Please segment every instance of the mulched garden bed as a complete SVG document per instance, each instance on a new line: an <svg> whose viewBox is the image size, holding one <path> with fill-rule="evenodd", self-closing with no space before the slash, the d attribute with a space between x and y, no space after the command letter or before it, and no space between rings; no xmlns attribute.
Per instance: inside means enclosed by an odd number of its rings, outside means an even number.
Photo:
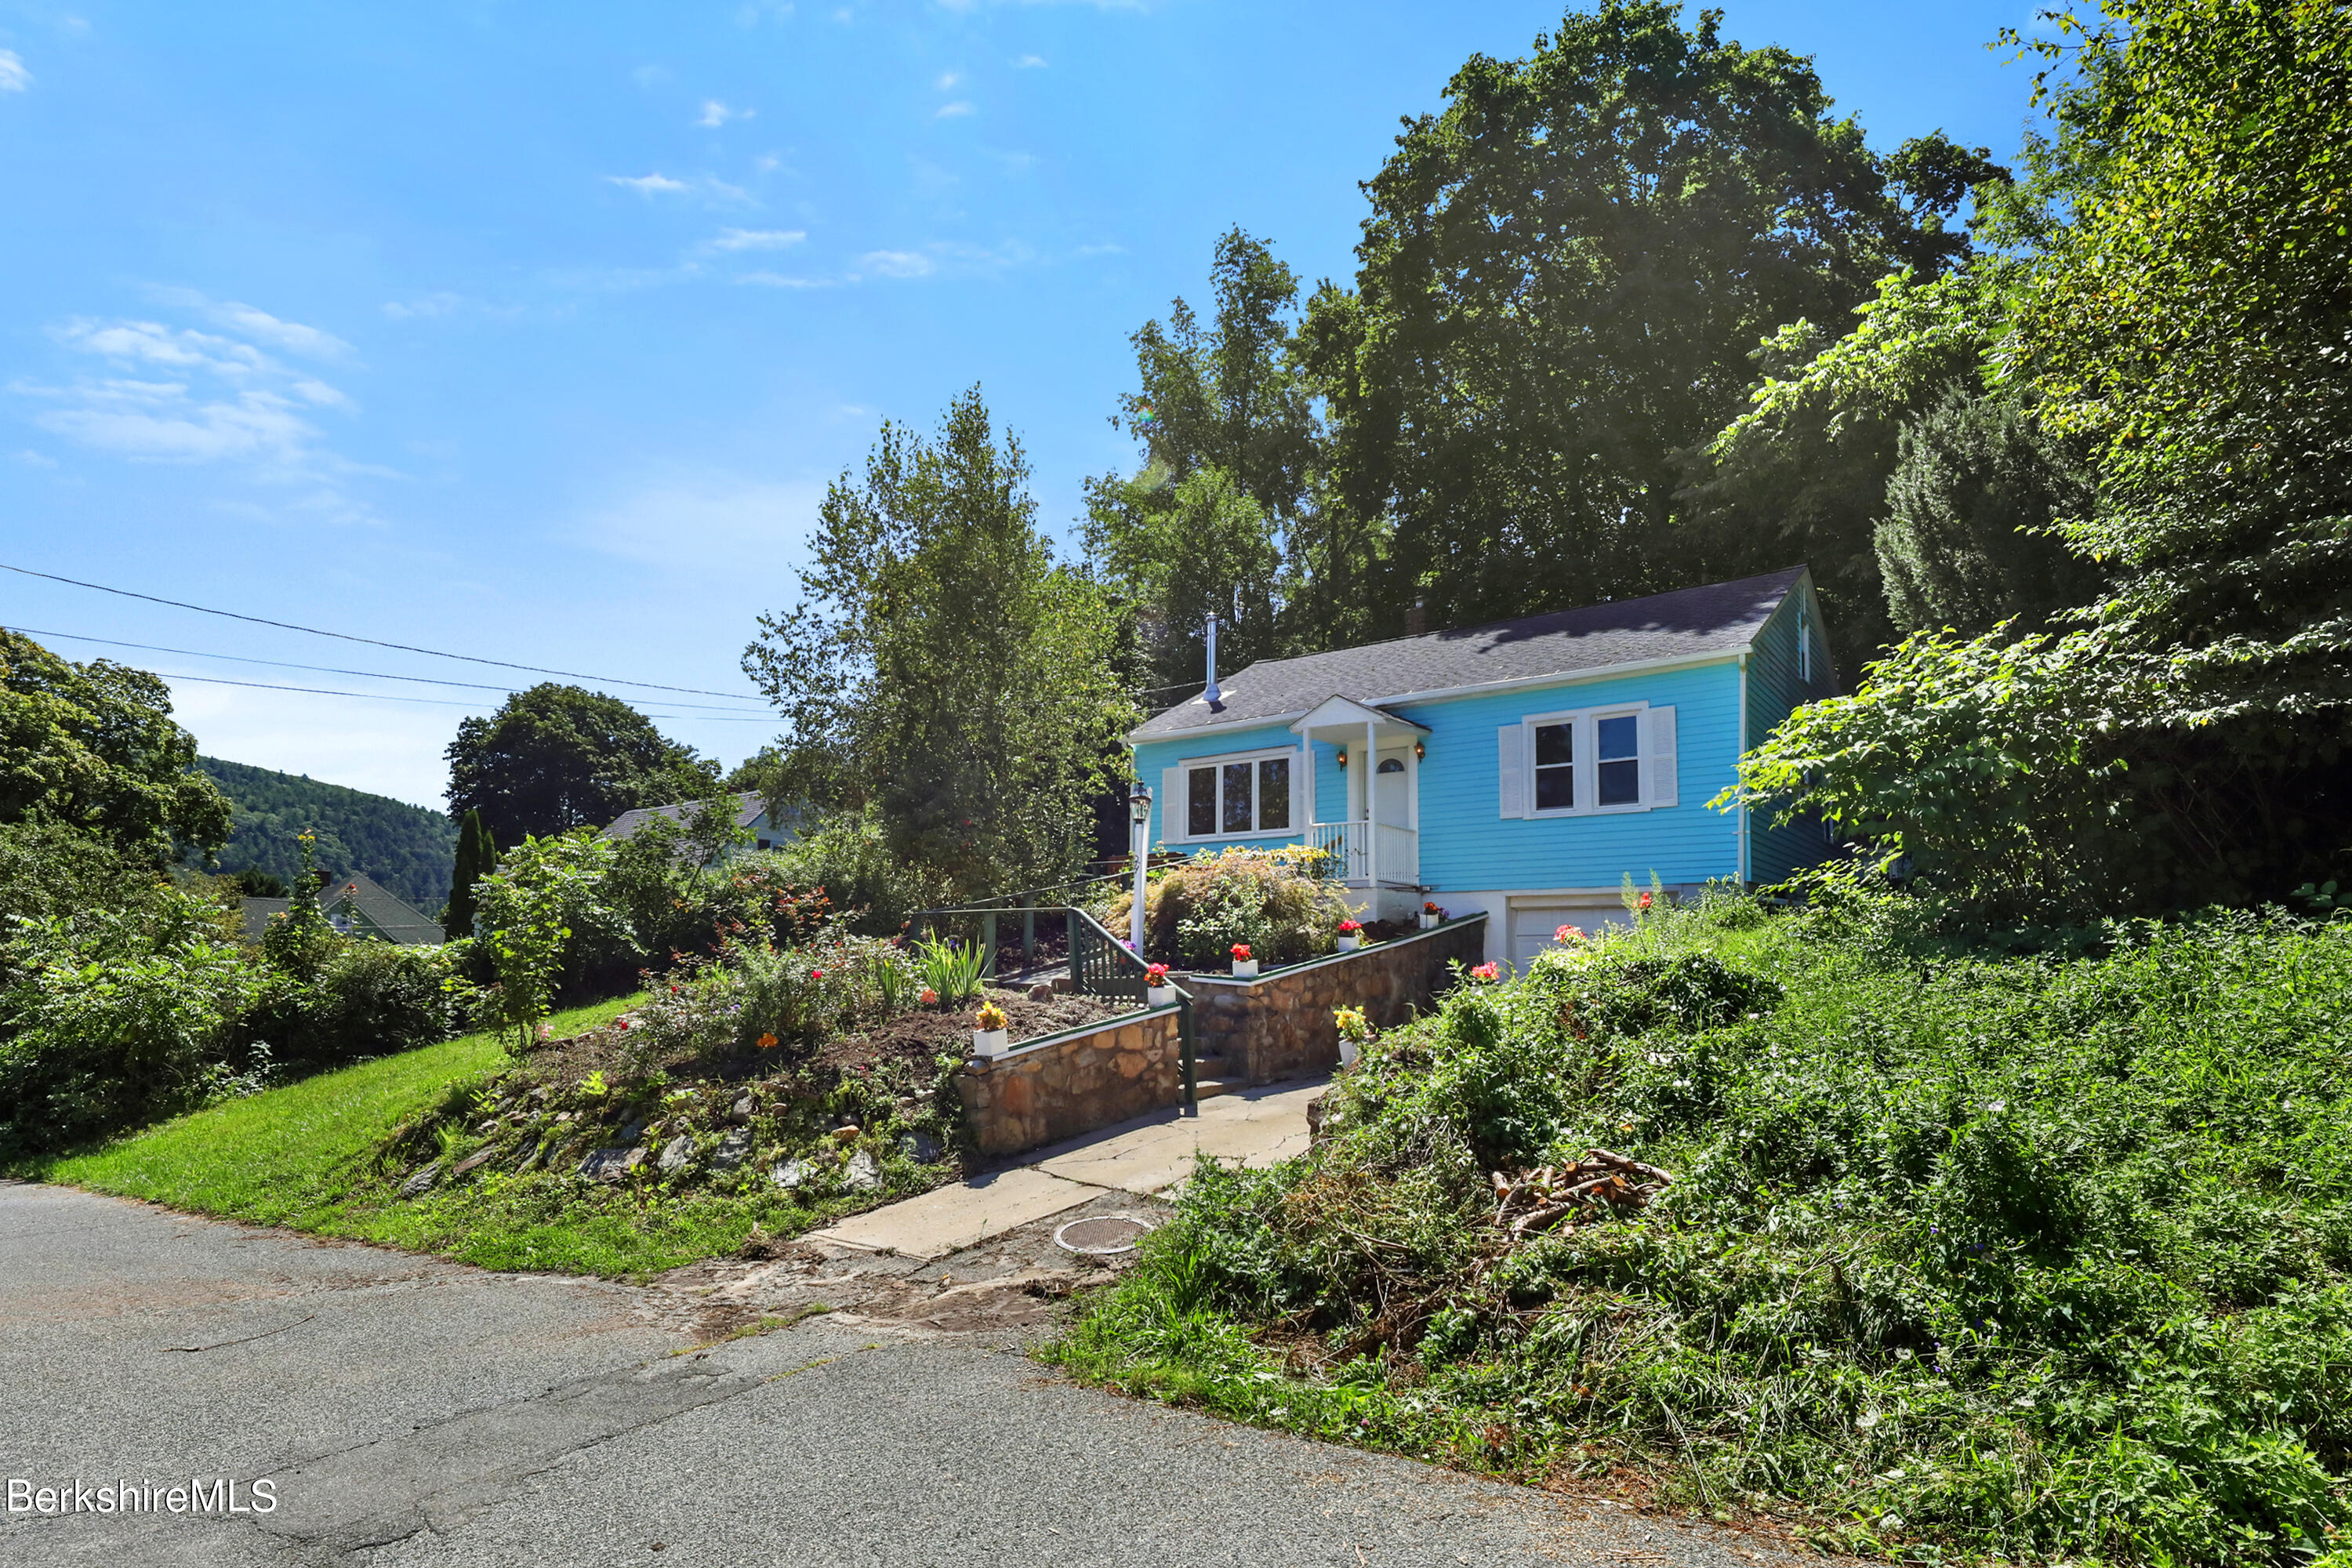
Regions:
<svg viewBox="0 0 2352 1568"><path fill-rule="evenodd" d="M664 1070L673 1080L737 1082L795 1065L815 1064L836 1071L871 1069L884 1061L901 1060L929 1074L940 1054L969 1052L979 1000L945 1007L908 1009L867 1031L825 1040L814 1048L788 1045L771 1051L730 1051L723 1057L682 1052L645 1064ZM535 1044L520 1060L518 1076L531 1082L567 1088L601 1070L608 1079L620 1077L631 1045L642 1043L615 1022L573 1037ZM1033 1001L1025 992L986 987L982 994L1007 1012L1013 1043L1076 1027L1132 1009L1135 1003L1069 993Z"/></svg>

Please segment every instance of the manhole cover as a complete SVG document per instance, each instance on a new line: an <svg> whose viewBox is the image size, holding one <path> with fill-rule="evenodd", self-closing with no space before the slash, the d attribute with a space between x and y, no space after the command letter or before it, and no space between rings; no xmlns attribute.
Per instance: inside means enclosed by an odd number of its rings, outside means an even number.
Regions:
<svg viewBox="0 0 2352 1568"><path fill-rule="evenodd" d="M1132 1251L1141 1237L1154 1227L1149 1222L1127 1215L1107 1215L1082 1218L1064 1225L1055 1234L1055 1246L1083 1256L1106 1257Z"/></svg>

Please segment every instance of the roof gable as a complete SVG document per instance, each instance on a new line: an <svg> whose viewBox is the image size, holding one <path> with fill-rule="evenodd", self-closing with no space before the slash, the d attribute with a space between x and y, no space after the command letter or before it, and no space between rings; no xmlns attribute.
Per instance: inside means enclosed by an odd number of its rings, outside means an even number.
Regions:
<svg viewBox="0 0 2352 1568"><path fill-rule="evenodd" d="M1481 687L1578 677L1622 667L1730 657L1743 651L1808 572L1801 565L1776 573L1638 598L1608 602L1477 627L1411 637L1291 658L1257 661L1228 678L1221 677L1222 700L1213 704L1197 696L1149 720L1127 737L1132 742L1175 737L1191 731L1295 719L1335 696L1367 705L1432 699Z"/></svg>

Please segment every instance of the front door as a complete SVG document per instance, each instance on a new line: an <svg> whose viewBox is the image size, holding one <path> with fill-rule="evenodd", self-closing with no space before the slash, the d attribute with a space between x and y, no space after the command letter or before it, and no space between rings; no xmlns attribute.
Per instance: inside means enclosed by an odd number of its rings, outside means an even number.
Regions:
<svg viewBox="0 0 2352 1568"><path fill-rule="evenodd" d="M1394 827L1412 826L1408 765L1403 750L1381 754L1375 772L1375 797L1374 822Z"/></svg>

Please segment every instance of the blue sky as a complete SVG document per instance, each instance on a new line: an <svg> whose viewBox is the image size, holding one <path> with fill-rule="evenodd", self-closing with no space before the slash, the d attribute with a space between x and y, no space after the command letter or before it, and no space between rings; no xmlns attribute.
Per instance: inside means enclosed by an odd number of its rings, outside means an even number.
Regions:
<svg viewBox="0 0 2352 1568"><path fill-rule="evenodd" d="M793 567L828 479L862 458L883 416L926 425L974 381L1034 457L1043 520L1068 533L1087 475L1132 464L1132 447L1104 423L1132 375L1125 336L1179 293L1199 299L1214 237L1239 222L1310 279L1349 276L1362 196L1404 116L1437 107L1448 75L1473 52L1517 57L1561 14L1558 4L247 4L0 5L0 562L382 640L613 678L734 693L755 615L792 601ZM500 684L509 673L278 631L0 573L0 623L192 651L156 654L56 638L71 658L117 657L171 673L430 698L415 703L175 681L179 714L208 752L439 805L454 725L499 696L229 662L215 655ZM1830 90L1883 147L1933 128L2009 154L2026 117L2027 73L1983 46L2032 5L1757 3L1727 5L1727 35L1812 54ZM751 703L727 719L617 685L676 737L732 763L773 731Z"/></svg>

